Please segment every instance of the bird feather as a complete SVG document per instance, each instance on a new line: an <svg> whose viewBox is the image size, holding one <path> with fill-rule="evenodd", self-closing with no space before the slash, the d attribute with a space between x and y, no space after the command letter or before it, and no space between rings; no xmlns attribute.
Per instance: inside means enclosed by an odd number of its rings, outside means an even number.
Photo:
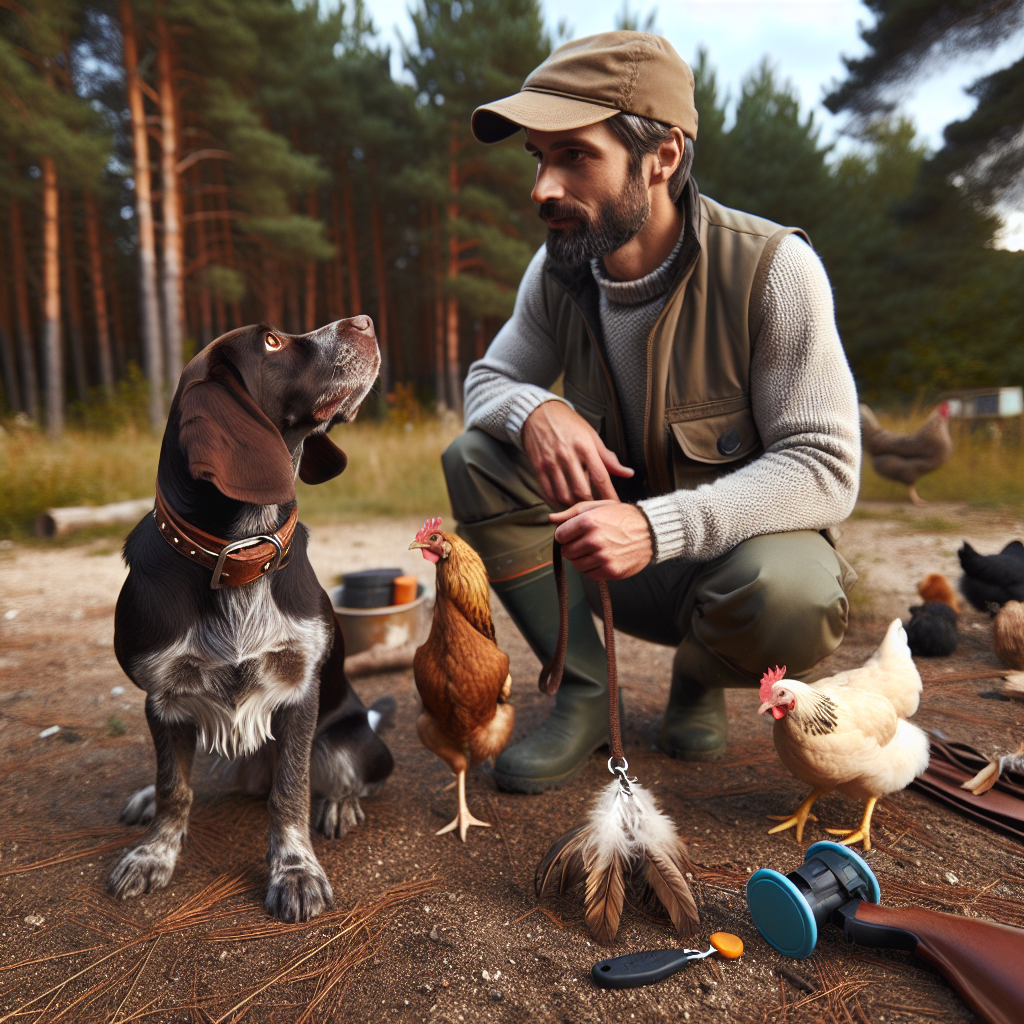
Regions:
<svg viewBox="0 0 1024 1024"><path fill-rule="evenodd" d="M666 909L681 936L694 931L698 923L697 908L685 876L693 868L672 822L658 807L652 796L634 781L631 796L622 796L618 781L613 781L599 794L586 822L559 837L542 860L535 875L535 890L540 898L550 888L564 894L586 878L585 920L595 940L604 944L612 942L619 926L627 879L639 879L642 888L653 893Z"/></svg>
<svg viewBox="0 0 1024 1024"><path fill-rule="evenodd" d="M656 851L648 850L646 880L668 913L677 932L681 936L687 935L695 931L699 922L699 916L695 902L684 875L673 861L665 856L665 851Z"/></svg>
<svg viewBox="0 0 1024 1024"><path fill-rule="evenodd" d="M582 836L588 826L584 824L575 827L555 840L536 869L534 883L535 892L538 898L543 897L550 884L560 893L566 892L582 881L585 873L582 851Z"/></svg>
<svg viewBox="0 0 1024 1024"><path fill-rule="evenodd" d="M594 860L587 864L587 882L584 915L589 930L598 943L606 945L613 941L618 930L625 893L624 876L624 864L617 852L613 851L605 862Z"/></svg>

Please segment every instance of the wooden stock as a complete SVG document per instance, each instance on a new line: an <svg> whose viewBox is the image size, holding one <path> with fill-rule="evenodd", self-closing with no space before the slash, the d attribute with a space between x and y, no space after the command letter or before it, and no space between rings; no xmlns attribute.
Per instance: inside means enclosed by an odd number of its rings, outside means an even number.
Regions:
<svg viewBox="0 0 1024 1024"><path fill-rule="evenodd" d="M919 940L915 953L938 968L969 1007L990 1024L1020 1024L1024 1019L1024 930L991 922L912 907L892 908L863 901L856 910L855 920L892 928L912 933Z"/></svg>

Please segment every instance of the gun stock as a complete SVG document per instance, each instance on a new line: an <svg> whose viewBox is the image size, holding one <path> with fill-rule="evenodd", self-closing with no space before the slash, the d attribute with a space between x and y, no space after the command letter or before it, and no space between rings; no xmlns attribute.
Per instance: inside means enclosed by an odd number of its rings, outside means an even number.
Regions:
<svg viewBox="0 0 1024 1024"><path fill-rule="evenodd" d="M864 901L852 901L840 910L847 941L877 948L899 948L911 950L932 964L945 976L967 1005L989 1024L1020 1024L1024 1019L1024 930L991 922L911 907L893 908Z"/></svg>

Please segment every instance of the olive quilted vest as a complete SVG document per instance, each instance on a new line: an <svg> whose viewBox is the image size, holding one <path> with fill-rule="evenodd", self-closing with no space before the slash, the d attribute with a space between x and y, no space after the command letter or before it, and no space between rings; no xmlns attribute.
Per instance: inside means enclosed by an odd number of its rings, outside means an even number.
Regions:
<svg viewBox="0 0 1024 1024"><path fill-rule="evenodd" d="M636 500L682 488L691 489L738 468L764 451L751 409L750 367L768 268L777 245L792 232L810 242L805 232L728 208L700 194L691 180L680 201L686 216L686 231L670 295L646 342L647 384L644 445L646 466L632 481L615 483L623 500ZM599 291L589 265L567 269L548 260L543 271L544 299L564 370L564 395L622 461L625 457L625 440L619 403L605 353L599 313Z"/></svg>

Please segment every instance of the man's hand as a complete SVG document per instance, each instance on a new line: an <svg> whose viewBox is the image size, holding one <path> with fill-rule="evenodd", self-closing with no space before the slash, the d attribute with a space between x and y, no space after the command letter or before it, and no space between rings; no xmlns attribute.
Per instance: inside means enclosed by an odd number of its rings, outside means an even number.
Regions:
<svg viewBox="0 0 1024 1024"><path fill-rule="evenodd" d="M565 506L597 497L618 500L609 474L626 478L633 476L634 471L622 465L614 453L606 447L594 429L577 413L562 402L546 401L535 409L526 420L521 432L524 449L538 477L543 495L548 502Z"/></svg>
<svg viewBox="0 0 1024 1024"><path fill-rule="evenodd" d="M560 524L554 537L562 546L562 553L579 572L596 581L622 579L635 575L649 564L653 556L653 543L647 518L637 506L612 500L582 502L549 517L551 521Z"/></svg>

